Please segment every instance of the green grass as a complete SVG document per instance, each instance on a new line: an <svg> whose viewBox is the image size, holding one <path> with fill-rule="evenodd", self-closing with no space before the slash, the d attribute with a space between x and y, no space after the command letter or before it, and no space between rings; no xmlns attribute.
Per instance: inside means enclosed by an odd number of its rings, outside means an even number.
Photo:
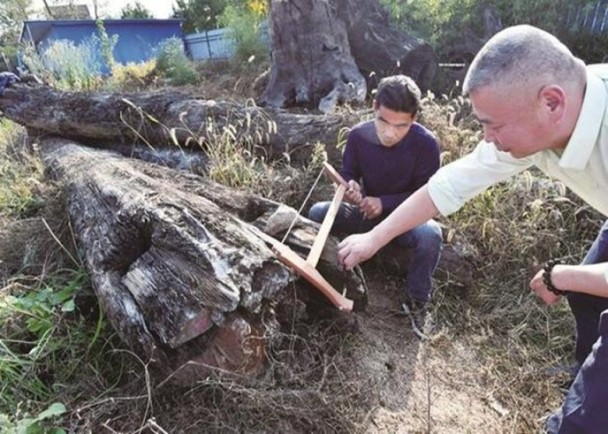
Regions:
<svg viewBox="0 0 608 434"><path fill-rule="evenodd" d="M73 404L101 393L98 387L101 383L104 390L111 390L123 373L123 357L114 355L117 342L99 309L83 265L67 243L59 245L60 228L55 227L62 219L50 220L53 229L42 216L57 213L53 208L54 192L43 178L42 163L26 143L23 128L2 119L0 126L0 257L0 388L0 433L59 433ZM119 360L115 367L105 363ZM21 253L24 257L14 260Z"/></svg>
<svg viewBox="0 0 608 434"><path fill-rule="evenodd" d="M26 140L24 128L4 119L0 119L0 215L15 217L23 217L38 209L42 200L36 193L42 177L43 169L41 162L26 151Z"/></svg>

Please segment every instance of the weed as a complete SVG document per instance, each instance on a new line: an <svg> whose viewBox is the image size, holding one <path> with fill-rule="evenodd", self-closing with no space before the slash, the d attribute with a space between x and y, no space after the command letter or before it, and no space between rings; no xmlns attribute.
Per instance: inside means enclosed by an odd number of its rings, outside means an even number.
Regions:
<svg viewBox="0 0 608 434"><path fill-rule="evenodd" d="M125 65L119 63L115 63L112 68L111 82L116 83L121 88L128 87L141 88L147 84L152 76L156 67L156 58L145 62L135 63L128 63Z"/></svg>
<svg viewBox="0 0 608 434"><path fill-rule="evenodd" d="M27 151L25 132L23 128L9 121L2 119L0 123L0 149L1 153L0 162L0 215L18 217L27 216L40 207L42 201L36 194L39 188L43 172L43 168L40 160L30 155Z"/></svg>
<svg viewBox="0 0 608 434"><path fill-rule="evenodd" d="M28 46L24 48L23 61L29 71L61 90L93 90L101 88L103 83L102 72L102 65L96 54L98 50L99 42L97 38L92 37L79 44L66 40L53 41L39 54L33 46Z"/></svg>
<svg viewBox="0 0 608 434"><path fill-rule="evenodd" d="M156 69L160 74L169 79L171 85L195 84L198 80L198 75L192 62L186 55L184 51L183 42L177 38L169 38L160 45L156 61Z"/></svg>

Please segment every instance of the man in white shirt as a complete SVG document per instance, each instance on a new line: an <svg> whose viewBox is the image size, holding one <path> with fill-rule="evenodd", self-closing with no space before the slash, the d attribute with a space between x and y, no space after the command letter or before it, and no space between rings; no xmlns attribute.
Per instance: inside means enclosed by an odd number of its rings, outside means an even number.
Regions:
<svg viewBox="0 0 608 434"><path fill-rule="evenodd" d="M587 66L553 36L539 29L526 25L506 28L487 42L474 59L463 83L463 93L470 96L474 111L483 126L484 139L471 154L443 167L422 187L398 207L381 223L368 232L347 237L340 245L339 257L345 267L350 268L367 259L396 236L413 228L438 214L448 215L458 210L464 203L490 186L535 165L549 175L559 179L597 210L608 216L608 65ZM532 279L530 287L545 303L554 304L565 294L576 321L577 331L576 359L582 366L561 408L548 419L547 428L549 433L608 433L608 304L608 283L605 278L608 267L608 224L605 223L582 265L574 266L549 264Z"/></svg>

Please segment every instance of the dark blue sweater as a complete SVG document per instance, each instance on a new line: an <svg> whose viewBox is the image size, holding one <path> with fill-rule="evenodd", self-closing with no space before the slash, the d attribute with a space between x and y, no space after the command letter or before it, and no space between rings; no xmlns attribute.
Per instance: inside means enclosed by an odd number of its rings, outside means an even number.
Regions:
<svg viewBox="0 0 608 434"><path fill-rule="evenodd" d="M415 122L403 139L392 147L386 147L381 144L375 130L374 121L369 121L358 124L348 134L347 142L343 156L343 166L341 172L346 181L355 180L361 184L365 196L377 197L381 199L383 210L382 217L386 216L397 207L408 197L419 188L424 185L440 166L440 151L439 146L433 134L428 129Z"/></svg>

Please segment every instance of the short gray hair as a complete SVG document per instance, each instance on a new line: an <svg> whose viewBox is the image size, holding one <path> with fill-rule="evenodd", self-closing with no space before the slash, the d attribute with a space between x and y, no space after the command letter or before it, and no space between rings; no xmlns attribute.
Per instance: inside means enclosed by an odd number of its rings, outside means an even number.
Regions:
<svg viewBox="0 0 608 434"><path fill-rule="evenodd" d="M489 85L496 86L510 86L525 87L530 84L544 81L562 85L575 81L585 82L585 67L583 62L572 54L569 49L554 36L538 28L528 25L519 25L504 29L496 34L486 43L475 57L467 73L463 83L463 94L468 94L478 88Z"/></svg>

